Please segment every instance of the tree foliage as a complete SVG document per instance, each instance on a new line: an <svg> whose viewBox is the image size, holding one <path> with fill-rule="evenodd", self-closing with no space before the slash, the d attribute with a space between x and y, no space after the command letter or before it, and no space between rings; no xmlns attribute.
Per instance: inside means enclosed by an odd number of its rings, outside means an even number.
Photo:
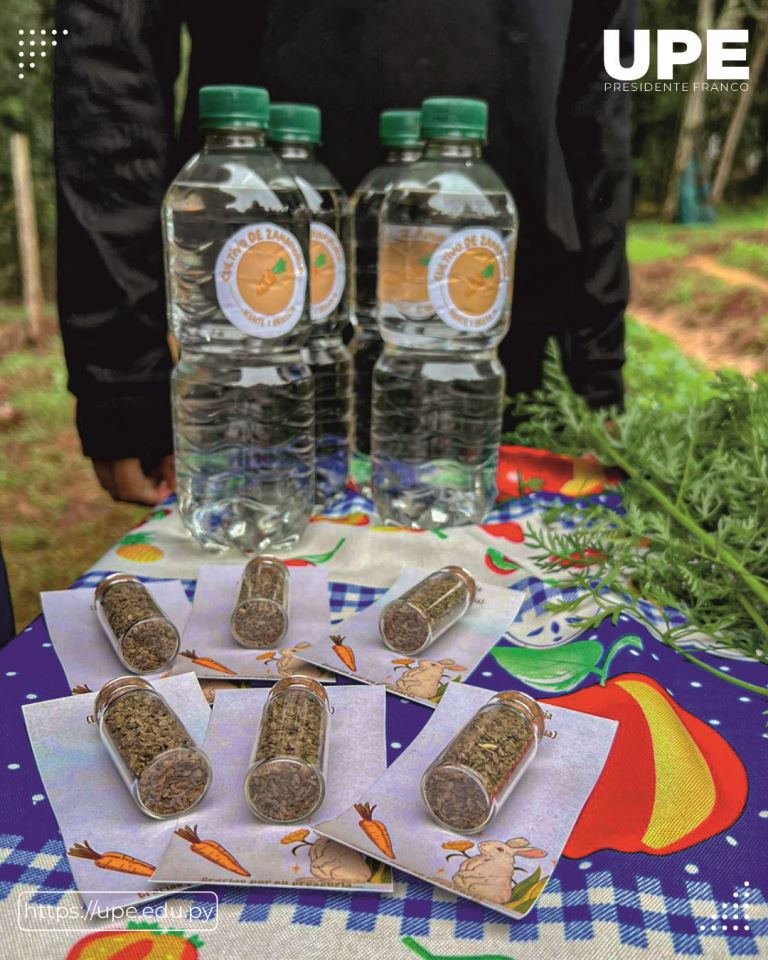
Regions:
<svg viewBox="0 0 768 960"><path fill-rule="evenodd" d="M9 142L12 132L24 132L30 137L38 219L46 292L50 294L54 286L55 187L53 173L51 108L52 47L36 47L35 67L23 69L23 79L19 78L19 50L29 51L29 30L51 29L53 25L53 0L3 0L4 28L0 33L0 298L14 298L20 296L20 284ZM28 57L23 62L28 64L32 58Z"/></svg>
<svg viewBox="0 0 768 960"><path fill-rule="evenodd" d="M680 118L686 93L679 90L636 93L633 102L633 156L635 209L642 213L655 213L664 198L678 137ZM725 198L735 201L747 200L765 193L768 186L768 85L757 80L755 96L739 144L731 183ZM655 31L662 29L695 29L699 0L642 0L640 28L650 29L652 43L650 81L655 80ZM699 160L706 162L723 139L739 95L738 91L728 92L713 91L706 94L706 115ZM744 0L742 25L753 39L757 15L762 12L763 0ZM682 82L691 78L692 68L677 67L674 78ZM726 0L718 0L715 6L715 20L721 13Z"/></svg>

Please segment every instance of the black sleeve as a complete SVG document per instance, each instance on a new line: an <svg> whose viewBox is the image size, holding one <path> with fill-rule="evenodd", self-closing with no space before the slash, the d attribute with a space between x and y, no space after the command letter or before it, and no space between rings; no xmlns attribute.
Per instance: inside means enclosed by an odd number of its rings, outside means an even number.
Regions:
<svg viewBox="0 0 768 960"><path fill-rule="evenodd" d="M172 451L169 383L171 360L167 339L160 209L165 188L176 171L171 168L174 130L173 85L179 66L179 0L57 0L56 19L59 36L55 59L54 127L58 215L58 304L70 389L77 399L77 424L85 454L97 460L139 456L150 459Z"/></svg>
<svg viewBox="0 0 768 960"><path fill-rule="evenodd" d="M603 29L620 29L622 36L622 57L631 57L631 46L637 10L637 0L574 0L558 114L558 130L569 176L581 250L574 256L574 298L560 338L564 363L574 389L595 407L622 403L624 394L622 368L624 361L625 312L629 293L629 279L625 248L631 186L630 129L630 94L605 88L610 79L603 65Z"/></svg>

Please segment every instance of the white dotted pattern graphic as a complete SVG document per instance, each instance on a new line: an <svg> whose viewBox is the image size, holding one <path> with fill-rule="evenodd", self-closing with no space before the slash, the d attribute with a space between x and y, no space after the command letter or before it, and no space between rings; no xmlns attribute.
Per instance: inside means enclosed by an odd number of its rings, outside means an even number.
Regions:
<svg viewBox="0 0 768 960"><path fill-rule="evenodd" d="M20 38L18 42L18 79L23 80L28 69L35 69L37 62L37 57L43 58L47 57L47 47L57 47L58 37L66 37L70 32L66 29L60 30L54 29L49 30L32 28L27 30L19 29L18 33Z"/></svg>
<svg viewBox="0 0 768 960"><path fill-rule="evenodd" d="M704 931L714 932L719 929L723 931L750 931L748 908L751 893L749 881L744 881L742 889L736 889L733 893L733 902L720 902L720 913L714 913L709 916L698 921L698 927Z"/></svg>

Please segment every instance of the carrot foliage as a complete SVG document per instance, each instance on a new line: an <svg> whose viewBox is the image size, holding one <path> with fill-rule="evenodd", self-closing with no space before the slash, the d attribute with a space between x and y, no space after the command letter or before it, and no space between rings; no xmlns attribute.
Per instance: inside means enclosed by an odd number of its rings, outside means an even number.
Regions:
<svg viewBox="0 0 768 960"><path fill-rule="evenodd" d="M699 660L678 646L695 630L711 638L713 652L745 654L768 663L768 377L750 379L732 371L718 373L705 397L693 398L686 407L671 407L646 395L640 404L628 396L626 411L592 411L571 389L557 362L548 363L546 387L533 396L516 400L517 413L524 418L514 435L515 442L575 455L594 453L604 464L619 466L628 477L622 488L623 513L619 514L595 498L585 503L563 502L550 509L541 528L529 531L529 539L540 551L536 561L546 570L559 570L574 555L590 559L589 566L572 567L568 584L579 591L575 599L554 605L553 610L582 617L585 629L625 612L653 627L665 642L724 679L768 696L767 689L747 684ZM661 629L650 623L643 600L660 609L671 606L685 616L687 623L668 617Z"/></svg>

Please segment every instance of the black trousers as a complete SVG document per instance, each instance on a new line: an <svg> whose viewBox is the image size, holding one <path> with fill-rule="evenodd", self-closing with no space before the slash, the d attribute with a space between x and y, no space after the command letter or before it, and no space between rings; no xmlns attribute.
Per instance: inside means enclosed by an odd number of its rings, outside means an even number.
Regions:
<svg viewBox="0 0 768 960"><path fill-rule="evenodd" d="M15 625L10 590L4 558L0 547L0 648L12 639L15 634Z"/></svg>
<svg viewBox="0 0 768 960"><path fill-rule="evenodd" d="M187 0L57 0L57 23L70 34L56 49L55 130L59 206L59 307L71 388L78 400L78 424L86 454L98 458L165 453L171 449L168 379L171 363L165 337L165 308L159 207L168 182L200 143L197 127L197 90L206 83L264 84L276 100L310 101L322 107L324 127L323 159L350 191L382 155L377 139L377 112L388 107L418 106L424 96L444 94L485 98L491 108L487 157L514 193L521 217L512 328L501 348L510 392L529 390L540 383L543 345L548 336L558 337L573 386L594 405L621 403L624 323L628 284L624 246L630 194L629 95L604 90L603 29L621 29L627 55L637 0L313 0ZM192 39L187 99L180 137L175 134L173 85L179 66L179 29L185 19Z"/></svg>

